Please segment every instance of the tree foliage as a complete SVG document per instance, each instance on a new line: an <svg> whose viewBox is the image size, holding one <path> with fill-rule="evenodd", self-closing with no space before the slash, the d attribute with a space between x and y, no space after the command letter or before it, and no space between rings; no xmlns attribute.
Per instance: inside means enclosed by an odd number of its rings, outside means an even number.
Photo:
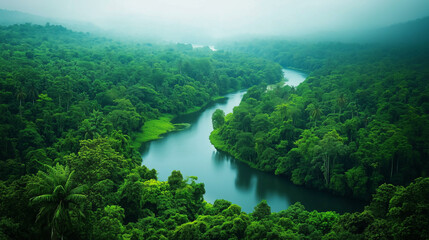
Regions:
<svg viewBox="0 0 429 240"><path fill-rule="evenodd" d="M412 179L427 173L429 112L427 84L426 51L414 52L386 49L338 44L313 45L272 42L246 47L247 51L276 61L284 66L292 66L312 71L310 77L297 88L283 87L266 91L266 86L281 80L281 66L270 61L240 53L195 49L185 44L161 46L141 43L122 43L68 30L60 26L24 24L0 27L0 201L0 239L299 239L428 239L428 178ZM194 177L185 177L178 171L173 171L167 181L159 181L155 170L141 165L141 158L133 145L134 135L145 122L156 119L165 114L175 115L201 108L220 95L243 88L249 88L240 105L228 116L218 110L213 116L213 125L218 138L233 155L260 169L286 175L295 183L355 196L368 195L374 191L373 199L363 212L340 214L333 212L308 212L302 204L296 203L283 211L272 213L266 200L257 205L253 213L242 212L241 207L226 200L218 199L212 204L204 201L205 186ZM396 186L391 184L413 182L408 186Z"/></svg>
<svg viewBox="0 0 429 240"><path fill-rule="evenodd" d="M240 45L230 44L226 48L265 57L275 61L286 67L300 68L310 73L306 80L294 89L287 86L267 89L264 85L250 88L239 105L227 119L224 124L213 132L211 138L216 147L231 154L258 169L284 175L297 184L359 198L368 199L381 183L408 184L417 177L425 176L429 170L427 143L423 138L429 138L429 112L425 102L428 91L428 68L429 60L427 56L429 49L424 46L408 46L398 49L391 47L382 48L378 46L325 43L293 43L279 40L250 42L241 42Z"/></svg>

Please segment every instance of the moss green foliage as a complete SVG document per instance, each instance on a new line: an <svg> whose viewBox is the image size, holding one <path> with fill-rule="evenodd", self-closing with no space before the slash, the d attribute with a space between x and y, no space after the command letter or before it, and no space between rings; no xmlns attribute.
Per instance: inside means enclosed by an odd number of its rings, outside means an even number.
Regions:
<svg viewBox="0 0 429 240"><path fill-rule="evenodd" d="M225 121L225 114L223 110L217 109L216 109L214 113L212 115L212 121L213 129L216 129L222 126L224 126L223 125Z"/></svg>
<svg viewBox="0 0 429 240"><path fill-rule="evenodd" d="M26 24L0 28L1 50L0 63L1 107L2 111L0 132L2 149L0 157L9 163L1 162L3 173L1 179L5 180L12 175L18 177L24 173L35 173L39 162L50 164L57 158L78 151L80 140L107 137L115 139L116 151L124 150L128 154L132 154L133 149L121 149L140 132L137 143L155 139L161 134L174 129L168 121L172 116L200 108L225 93L263 82L270 83L278 81L281 77L281 70L279 65L260 59L219 51L214 53L208 49L193 50L192 46L182 44L163 46L148 44L126 44L70 31L60 26L41 26Z"/></svg>
<svg viewBox="0 0 429 240"><path fill-rule="evenodd" d="M136 140L137 143L141 143L153 140L159 139L161 135L172 131L176 129L176 127L169 121L171 121L171 117L160 117L159 119L155 119L145 122L143 126L142 127L141 131L142 132L137 135Z"/></svg>
<svg viewBox="0 0 429 240"><path fill-rule="evenodd" d="M176 115L205 105L212 99L227 92L260 84L264 85L277 82L281 75L279 65L260 59L220 51L194 50L188 45L157 46L149 44L125 44L70 31L60 26L36 26L27 24L0 28L0 191L0 239L346 239L424 239L429 236L426 227L429 223L428 178L419 178L406 187L384 184L377 189L370 204L363 212L340 215L334 212L307 212L302 204L297 203L278 213L272 213L268 204L264 201L257 205L253 213L242 212L240 206L221 199L211 204L204 201L205 187L194 177L184 178L179 171L173 171L167 181L158 181L156 170L142 166L140 157L133 145L135 140L130 137L146 126L151 136L158 135L153 130L170 126L166 114ZM259 134L270 131L269 139L275 139L278 133L271 130L270 109L275 109L278 119L294 122L298 125L324 126L326 106L314 104L310 109L324 108L308 122L284 112L285 106L265 104L266 111L251 119L241 107L231 115L225 116L225 123L215 130L221 132L239 115L242 119L234 124L243 131L236 136L239 156L249 161L254 159L263 142L253 138L252 129L258 129ZM300 148L289 152L303 158L315 153L314 146L321 144L327 151L321 158L335 166L344 154L344 146L349 144L342 131L334 129L325 130L322 135L309 129L296 131L295 136L305 136L295 142ZM398 152L388 152L389 147L407 140L393 123L367 121L373 131L363 132L362 136L379 136L377 144L386 142L385 150L395 160L396 155L409 150L406 146ZM355 180L368 178L365 165L349 169L335 186L351 186L358 191L364 191L366 186ZM289 142L278 142L279 148L265 149L262 153L267 162L264 167L273 170L269 162L276 160L276 150L288 147ZM259 88L250 88L243 104L254 105L263 94ZM290 90L275 89L266 94L282 93L280 102L294 94L299 107L303 109L298 100L305 98ZM340 115L333 118L344 122L349 114L358 114L343 107ZM424 121L424 116L416 109L414 124ZM320 175L322 180L328 177L333 183L336 175ZM410 145L422 143L423 135ZM300 182L301 171L293 175ZM216 140L222 133L211 136ZM387 129L387 136L379 129ZM221 137L218 144L225 143Z"/></svg>
<svg viewBox="0 0 429 240"><path fill-rule="evenodd" d="M298 44L281 41L256 41L231 48L270 58L284 65L306 69L310 74L306 81L296 88L287 86L274 88L269 91L263 86L256 86L249 89L242 102L226 120L224 125L212 132L211 139L216 148L227 152L259 169L286 176L295 184L331 191L337 194L368 199L378 186L384 182L406 185L417 177L426 176L429 171L428 141L429 137L429 110L427 100L429 85L429 49L425 46L398 46L389 47L337 44Z"/></svg>

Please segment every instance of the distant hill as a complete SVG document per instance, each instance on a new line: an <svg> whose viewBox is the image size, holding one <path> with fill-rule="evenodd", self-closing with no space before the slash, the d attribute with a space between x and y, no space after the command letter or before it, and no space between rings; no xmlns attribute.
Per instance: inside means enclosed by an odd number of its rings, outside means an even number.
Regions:
<svg viewBox="0 0 429 240"><path fill-rule="evenodd" d="M48 23L55 25L61 25L72 30L76 31L85 32L100 33L103 31L96 26L90 23L76 21L48 18L23 12L6 10L4 9L0 9L0 25L6 26L11 25L28 23L40 25L44 25Z"/></svg>
<svg viewBox="0 0 429 240"><path fill-rule="evenodd" d="M375 30L370 31L366 34L363 35L363 39L372 42L380 42L403 43L408 43L412 44L419 43L429 43L429 16L427 17L407 22L397 24L387 27Z"/></svg>
<svg viewBox="0 0 429 240"><path fill-rule="evenodd" d="M34 15L16 11L12 11L1 9L0 10L0 25L10 25L17 24L30 23L42 25L46 24L48 22L52 22L52 19L50 19Z"/></svg>
<svg viewBox="0 0 429 240"><path fill-rule="evenodd" d="M351 43L370 43L393 44L429 44L429 16L426 17L406 22L394 24L393 25L379 28L364 30L353 30L343 31L321 32L307 35L300 38L296 38L295 40L316 41L329 41Z"/></svg>

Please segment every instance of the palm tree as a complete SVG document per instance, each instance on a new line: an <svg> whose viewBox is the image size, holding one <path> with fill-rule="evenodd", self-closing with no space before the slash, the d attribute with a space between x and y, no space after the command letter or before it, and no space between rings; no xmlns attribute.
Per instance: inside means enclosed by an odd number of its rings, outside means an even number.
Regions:
<svg viewBox="0 0 429 240"><path fill-rule="evenodd" d="M82 204L86 197L82 192L84 191L85 185L75 186L74 177L74 171L70 171L70 168L58 164L53 167L47 166L47 172L39 171L37 175L38 179L39 180L31 185L31 190L36 196L30 199L31 203L40 207L40 209L35 222L42 221L46 221L50 229L51 235L51 239L58 237L62 239L66 231L70 224L70 214L75 213L83 217L83 214L79 208L79 205Z"/></svg>
<svg viewBox="0 0 429 240"><path fill-rule="evenodd" d="M22 101L26 98L26 94L23 88L19 88L17 91L16 95L17 99L18 101L19 99L20 108L22 105Z"/></svg>
<svg viewBox="0 0 429 240"><path fill-rule="evenodd" d="M18 89L16 95L18 101L19 99L19 108L20 116L22 119L22 101L25 100L26 96L26 94L22 87Z"/></svg>
<svg viewBox="0 0 429 240"><path fill-rule="evenodd" d="M310 115L310 116L314 121L314 125L316 128L316 122L320 117L322 113L322 111L319 105L312 103L307 106L306 111L309 111Z"/></svg>
<svg viewBox="0 0 429 240"><path fill-rule="evenodd" d="M348 108L350 108L352 114L352 118L354 118L354 113L356 112L358 115L358 110L356 102L351 102L348 104Z"/></svg>
<svg viewBox="0 0 429 240"><path fill-rule="evenodd" d="M34 83L31 83L28 90L28 95L29 97L32 101L33 105L39 94L39 93Z"/></svg>
<svg viewBox="0 0 429 240"><path fill-rule="evenodd" d="M340 123L341 121L341 112L346 103L346 99L344 95L345 94L341 94L337 100L337 103L339 107L339 116L338 114L339 118L338 117L339 121Z"/></svg>

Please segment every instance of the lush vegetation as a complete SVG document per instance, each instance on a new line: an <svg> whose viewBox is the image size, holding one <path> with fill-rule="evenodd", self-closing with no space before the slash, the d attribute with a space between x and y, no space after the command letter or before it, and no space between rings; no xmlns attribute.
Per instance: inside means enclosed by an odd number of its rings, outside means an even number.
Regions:
<svg viewBox="0 0 429 240"><path fill-rule="evenodd" d="M158 46L135 44L125 44L89 36L85 34L72 32L60 26L36 26L27 24L0 28L0 44L1 125L0 132L1 138L2 180L28 173L37 173L39 161L49 165L71 153L78 153L80 140L91 139L99 137L110 137L118 141L116 151L122 150L126 142L143 128L142 141L153 139L158 134L171 129L165 119L172 116L200 108L218 96L237 89L246 88L262 82L272 83L281 79L281 71L278 65L262 60L241 55L222 52L213 52L208 49L193 50L191 45Z"/></svg>
<svg viewBox="0 0 429 240"><path fill-rule="evenodd" d="M141 159L132 143L150 140L165 132L176 128L168 122L174 115L197 110L223 94L264 82L273 83L281 79L281 67L271 62L243 55L205 49L193 50L191 45L180 44L167 46L158 46L146 44L121 43L70 31L60 26L47 25L43 26L25 24L0 28L0 93L1 105L0 130L2 151L0 164L2 229L7 233L11 227L18 231L6 235L26 239L31 235L41 237L50 235L54 237L70 236L69 224L74 225L82 238L97 236L105 236L92 229L78 230L103 215L122 216L126 223L135 222L143 216L154 215L143 203L142 193L132 191L143 187L145 180L154 180L148 186L163 185L163 192L168 184L156 182L156 171L140 167ZM175 208L180 208L180 221L192 220L200 207L204 190L201 184L192 183L177 194L177 204L167 198L165 210L175 206L164 218L177 214ZM32 225L36 219L41 228ZM154 207L156 201L148 204Z"/></svg>
<svg viewBox="0 0 429 240"><path fill-rule="evenodd" d="M429 60L427 47L388 47L338 44L300 44L276 41L251 43L240 47L240 50L263 56L274 60L286 67L295 67L311 72L306 81L296 88L280 87L266 92L265 86L251 87L239 107L235 108L233 114L226 116L224 124L212 133L211 140L217 148L228 152L258 169L288 176L294 184L304 185L319 189L326 189L339 194L367 199L381 183L407 184L417 177L427 176L429 169L429 147L427 139L429 139Z"/></svg>
<svg viewBox="0 0 429 240"><path fill-rule="evenodd" d="M279 213L272 213L265 200L257 205L253 213L244 213L239 206L224 200L217 200L212 204L204 201L204 183L196 183L196 177L184 178L179 171L173 171L167 181L158 181L156 170L141 166L141 159L133 145L137 137L158 135L152 130L161 126L168 130L172 129L167 120L172 116L200 108L218 96L237 89L277 82L281 77L280 66L271 62L244 55L206 49L194 50L188 45L157 46L148 44L125 44L73 32L58 26L36 26L27 24L0 28L0 139L2 148L0 158L0 239L280 239L415 239L428 237L427 226L429 222L428 178L419 178L407 187L385 184L378 188L371 203L363 212L340 215L334 212L309 212L299 203ZM217 130L221 130L232 121L218 110L214 122ZM243 103L259 101L255 97L264 95L259 88L251 88ZM272 90L266 94L294 91L286 88ZM320 126L322 117L308 124ZM338 118L344 121L347 113L344 109ZM139 136L141 129L149 134Z"/></svg>

